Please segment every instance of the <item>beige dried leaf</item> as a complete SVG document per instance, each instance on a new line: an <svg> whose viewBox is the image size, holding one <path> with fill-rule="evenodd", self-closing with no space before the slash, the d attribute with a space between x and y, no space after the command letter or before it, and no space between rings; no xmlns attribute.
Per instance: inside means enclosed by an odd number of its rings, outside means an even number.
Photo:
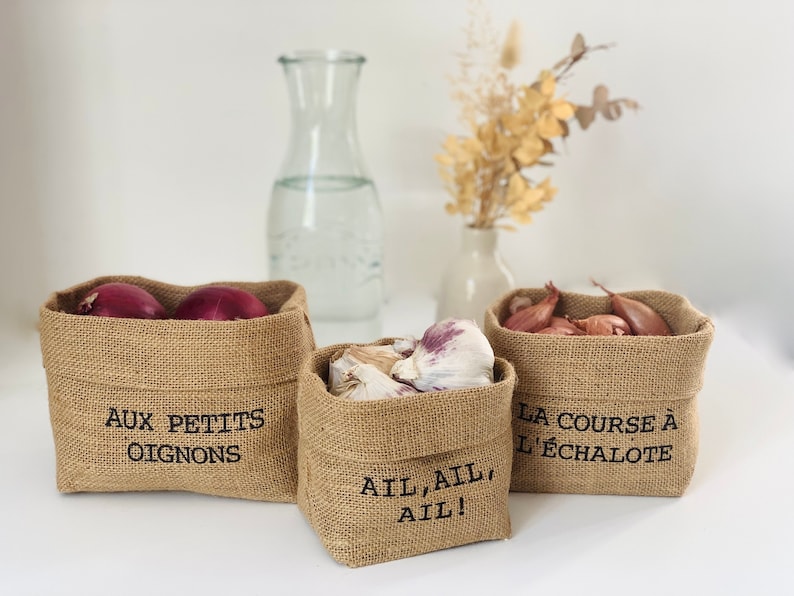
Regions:
<svg viewBox="0 0 794 596"><path fill-rule="evenodd" d="M570 128L566 120L558 120L563 132L562 132L561 136L562 138L566 138L569 136L570 132Z"/></svg>
<svg viewBox="0 0 794 596"><path fill-rule="evenodd" d="M556 79L550 70L543 70L539 77L540 84L539 89L540 93L547 98L553 97L556 89Z"/></svg>
<svg viewBox="0 0 794 596"><path fill-rule="evenodd" d="M515 150L512 155L523 168L531 165L537 161L544 153L545 147L542 140L536 134L525 136L518 149Z"/></svg>
<svg viewBox="0 0 794 596"><path fill-rule="evenodd" d="M455 161L450 155L446 154L434 154L434 160L443 166L450 166L454 165Z"/></svg>
<svg viewBox="0 0 794 596"><path fill-rule="evenodd" d="M505 69L510 70L520 63L521 43L521 30L520 23L514 20L511 24L506 37L502 50L500 58L500 65Z"/></svg>
<svg viewBox="0 0 794 596"><path fill-rule="evenodd" d="M545 202L551 201L559 190L555 187L551 186L551 181L549 177L546 177L536 188L542 191L544 196L542 200Z"/></svg>
<svg viewBox="0 0 794 596"><path fill-rule="evenodd" d="M509 206L518 202L522 199L524 193L527 188L527 182L517 171L509 177L506 199L506 205Z"/></svg>
<svg viewBox="0 0 794 596"><path fill-rule="evenodd" d="M581 33L577 33L572 43L571 50L571 58L575 60L579 58L586 50L586 46L584 38Z"/></svg>
<svg viewBox="0 0 794 596"><path fill-rule="evenodd" d="M521 225L528 225L532 223L532 218L530 214L525 212L513 212L511 211L509 215L517 223Z"/></svg>
<svg viewBox="0 0 794 596"><path fill-rule="evenodd" d="M480 155L483 150L483 143L478 139L474 137L469 137L463 142L462 146L462 150L470 156L474 157Z"/></svg>
<svg viewBox="0 0 794 596"><path fill-rule="evenodd" d="M558 119L549 111L542 114L537 123L537 131L539 136L544 139L551 139L562 135L564 131Z"/></svg>
<svg viewBox="0 0 794 596"><path fill-rule="evenodd" d="M552 101L550 105L550 110L554 117L560 120L567 120L574 116L575 109L574 105L562 99Z"/></svg>
<svg viewBox="0 0 794 596"><path fill-rule="evenodd" d="M622 114L622 109L619 101L611 101L606 104L602 112L605 118L612 121L618 119Z"/></svg>
<svg viewBox="0 0 794 596"><path fill-rule="evenodd" d="M577 106L575 113L575 116L580 126L585 131L595 119L595 110L593 107L585 106Z"/></svg>
<svg viewBox="0 0 794 596"><path fill-rule="evenodd" d="M545 105L547 98L542 94L540 90L533 87L526 87L519 101L522 109L532 112L537 112Z"/></svg>
<svg viewBox="0 0 794 596"><path fill-rule="evenodd" d="M602 111L606 106L609 100L608 101L609 92L607 87L603 85L599 85L594 88L593 95L593 108L597 111Z"/></svg>
<svg viewBox="0 0 794 596"><path fill-rule="evenodd" d="M477 133L478 140L486 147L492 147L495 141L497 123L494 121L490 121L478 128Z"/></svg>
<svg viewBox="0 0 794 596"><path fill-rule="evenodd" d="M521 199L521 204L526 208L532 210L536 209L544 199L546 193L544 189L537 187L533 188L527 188L524 192Z"/></svg>

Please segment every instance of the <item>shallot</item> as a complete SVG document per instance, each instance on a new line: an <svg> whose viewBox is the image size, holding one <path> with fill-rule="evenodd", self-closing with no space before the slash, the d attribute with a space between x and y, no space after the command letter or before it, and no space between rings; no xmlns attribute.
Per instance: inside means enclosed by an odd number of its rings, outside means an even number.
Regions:
<svg viewBox="0 0 794 596"><path fill-rule="evenodd" d="M235 287L219 285L201 287L187 295L176 308L173 318L177 319L196 320L227 321L241 319L250 319L268 315L269 311L264 303L251 293Z"/></svg>
<svg viewBox="0 0 794 596"><path fill-rule="evenodd" d="M147 291L135 285L121 282L111 282L94 287L79 303L75 314L122 318L153 319L165 319L167 315L164 306L153 296Z"/></svg>
<svg viewBox="0 0 794 596"><path fill-rule="evenodd" d="M539 330L533 333L540 334L568 336L579 335L584 335L584 332L579 329L559 326L550 326Z"/></svg>
<svg viewBox="0 0 794 596"><path fill-rule="evenodd" d="M633 335L632 331L628 323L622 318L617 315L611 314L598 314L582 319L570 319L570 322L576 327L588 335Z"/></svg>
<svg viewBox="0 0 794 596"><path fill-rule="evenodd" d="M545 286L550 292L544 299L536 304L518 310L507 318L503 324L504 327L515 331L534 332L549 326L550 321L559 298L559 291L550 280Z"/></svg>
<svg viewBox="0 0 794 596"><path fill-rule="evenodd" d="M586 333L574 324L571 320L565 317L552 316L549 322L549 328L560 329L567 333L559 333L566 335L582 335Z"/></svg>
<svg viewBox="0 0 794 596"><path fill-rule="evenodd" d="M669 326L664 320L654 309L642 302L612 292L591 278L592 283L606 292L610 299L613 312L625 320L635 335L645 335L668 336L673 334Z"/></svg>

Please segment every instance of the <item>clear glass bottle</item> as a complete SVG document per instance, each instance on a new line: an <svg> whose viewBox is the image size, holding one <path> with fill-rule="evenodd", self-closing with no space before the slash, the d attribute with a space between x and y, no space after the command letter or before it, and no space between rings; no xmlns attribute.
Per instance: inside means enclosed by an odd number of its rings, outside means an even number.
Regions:
<svg viewBox="0 0 794 596"><path fill-rule="evenodd" d="M379 320L383 301L383 227L381 207L375 186L368 173L361 154L356 125L356 92L364 57L351 51L300 51L278 58L285 72L291 107L292 127L286 157L272 191L267 221L270 279L289 279L305 286L312 321L347 322ZM328 338L335 340L368 340L377 337L351 337Z"/></svg>

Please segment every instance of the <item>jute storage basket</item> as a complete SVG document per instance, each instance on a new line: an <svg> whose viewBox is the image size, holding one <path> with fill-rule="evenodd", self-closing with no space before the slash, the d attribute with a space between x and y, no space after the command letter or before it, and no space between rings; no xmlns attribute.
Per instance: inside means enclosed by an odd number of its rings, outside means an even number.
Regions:
<svg viewBox="0 0 794 596"><path fill-rule="evenodd" d="M98 278L52 294L40 308L40 340L48 387L50 414L55 446L58 489L63 492L184 491L264 501L295 502L297 483L297 375L300 361L315 348L303 288L294 282L225 283L253 293L275 314L255 319L230 321L146 320L70 314L84 295L101 283L124 282L141 286L161 302L170 316L179 302L196 287L177 286L132 276L110 276Z"/></svg>
<svg viewBox="0 0 794 596"><path fill-rule="evenodd" d="M354 401L332 395L326 388L330 358L346 345L323 347L306 360L299 376L298 407L299 432L297 504L331 556L339 562L355 568L480 541L510 538L511 532L508 503L512 448L510 405L516 375L510 363L498 358L494 369L496 383L485 387L442 391L368 401Z"/></svg>
<svg viewBox="0 0 794 596"><path fill-rule="evenodd" d="M621 295L648 303L667 321L675 336L557 336L510 331L500 325L509 315L509 304L515 295L527 296L537 303L549 293L544 289L517 289L492 302L485 315L485 332L497 355L509 360L515 367L517 377L513 407L514 454L511 491L563 493L672 496L682 496L692 479L698 451L698 422L696 398L702 384L707 353L715 332L711 320L693 308L686 298L662 291L625 292ZM609 297L562 292L554 314L579 318L610 311Z"/></svg>

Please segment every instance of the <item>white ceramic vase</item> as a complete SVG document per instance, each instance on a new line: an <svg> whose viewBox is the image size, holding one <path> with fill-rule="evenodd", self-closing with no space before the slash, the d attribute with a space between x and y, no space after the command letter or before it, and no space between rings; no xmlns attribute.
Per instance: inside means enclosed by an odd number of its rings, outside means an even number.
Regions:
<svg viewBox="0 0 794 596"><path fill-rule="evenodd" d="M510 270L503 260L498 249L498 230L494 228L475 228L467 226L463 228L461 247L458 253L449 264L443 277L438 300L436 320L442 320L449 317L473 319L482 329L486 309L494 300L514 287L514 279Z"/></svg>

